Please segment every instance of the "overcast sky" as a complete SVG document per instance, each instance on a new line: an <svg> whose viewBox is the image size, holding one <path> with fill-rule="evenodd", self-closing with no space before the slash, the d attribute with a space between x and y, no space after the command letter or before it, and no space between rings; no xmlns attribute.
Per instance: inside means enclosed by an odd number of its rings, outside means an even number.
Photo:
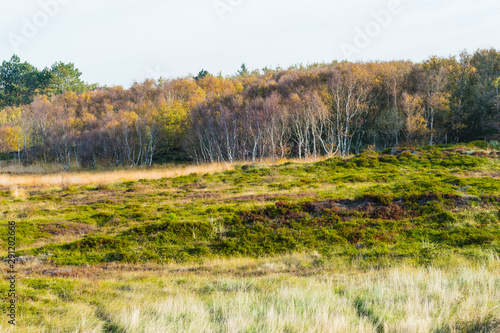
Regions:
<svg viewBox="0 0 500 333"><path fill-rule="evenodd" d="M84 80L93 83L129 86L135 81L141 81L148 77L177 77L197 73L203 68L212 73L234 74L243 62L251 69L337 60L423 60L432 55L448 56L457 54L462 50L474 51L478 48L500 48L500 0L355 0L349 1L321 0L70 0L3 0L0 15L0 59L7 60L16 52L23 60L42 68L57 61L72 62L82 71Z"/></svg>

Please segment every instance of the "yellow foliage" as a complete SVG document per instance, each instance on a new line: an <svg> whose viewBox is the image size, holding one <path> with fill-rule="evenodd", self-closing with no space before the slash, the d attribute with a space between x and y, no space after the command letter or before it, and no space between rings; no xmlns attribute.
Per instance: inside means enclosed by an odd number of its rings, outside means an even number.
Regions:
<svg viewBox="0 0 500 333"><path fill-rule="evenodd" d="M199 86L206 92L207 98L217 98L228 95L232 94L236 94L243 91L243 85L239 82L221 77L216 77L208 75L197 81Z"/></svg>
<svg viewBox="0 0 500 333"><path fill-rule="evenodd" d="M4 127L0 127L0 153L6 153L11 152L18 149L17 148L18 139L21 135L21 132L19 128L20 127L5 126Z"/></svg>

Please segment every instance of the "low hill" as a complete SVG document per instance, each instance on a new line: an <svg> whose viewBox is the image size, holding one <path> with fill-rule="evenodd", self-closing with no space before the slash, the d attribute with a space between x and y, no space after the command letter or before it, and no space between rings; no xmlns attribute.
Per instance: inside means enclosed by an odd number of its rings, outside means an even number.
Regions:
<svg viewBox="0 0 500 333"><path fill-rule="evenodd" d="M64 189L35 187L23 189L21 194L10 191L0 191L3 224L16 220L22 260L41 260L48 265L88 265L114 262L127 263L172 263L193 262L209 258L224 258L238 256L258 257L295 252L316 251L324 255L365 261L369 264L399 261L424 263L434 260L449 260L456 257L485 256L489 251L500 251L500 165L497 150L469 146L445 146L440 148L387 150L386 154L369 152L345 160L336 158L314 163L287 163L277 166L251 165L216 174L191 175L167 179L118 182L107 185L68 186Z"/></svg>

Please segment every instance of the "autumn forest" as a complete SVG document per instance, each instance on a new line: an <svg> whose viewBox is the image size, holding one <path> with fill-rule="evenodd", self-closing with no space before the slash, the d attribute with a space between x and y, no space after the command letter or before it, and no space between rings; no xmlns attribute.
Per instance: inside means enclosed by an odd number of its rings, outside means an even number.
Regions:
<svg viewBox="0 0 500 333"><path fill-rule="evenodd" d="M127 89L120 86L108 87L85 83L81 79L82 73L72 64L57 63L41 70L15 56L0 66L0 159L26 165L37 163L54 163L64 169L146 165L179 161L212 162L258 161L264 159L305 158L337 155L344 156L367 149L380 150L396 146L432 145L480 140L498 141L500 126L500 50L484 49L472 53L464 52L455 57L432 57L421 63L402 61L359 63L337 62L250 71L244 66L233 76L212 75L203 69L198 75L174 79L146 80Z"/></svg>

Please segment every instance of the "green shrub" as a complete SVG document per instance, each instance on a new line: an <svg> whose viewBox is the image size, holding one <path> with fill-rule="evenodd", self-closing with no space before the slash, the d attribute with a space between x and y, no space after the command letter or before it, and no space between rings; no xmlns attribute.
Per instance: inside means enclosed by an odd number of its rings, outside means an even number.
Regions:
<svg viewBox="0 0 500 333"><path fill-rule="evenodd" d="M408 151L405 151L398 155L397 159L401 162L405 163L417 161L419 160L419 157L416 155Z"/></svg>
<svg viewBox="0 0 500 333"><path fill-rule="evenodd" d="M462 228L464 227L441 233L441 240L447 244L454 246L462 247L466 246L475 245L483 245L490 244L494 240L494 236L490 233L484 230L480 230L471 228Z"/></svg>
<svg viewBox="0 0 500 333"><path fill-rule="evenodd" d="M370 193L363 194L363 195L356 198L356 201L363 201L365 200L372 201L379 204L384 205L388 205L395 200L392 194L393 193L380 193L368 192Z"/></svg>
<svg viewBox="0 0 500 333"><path fill-rule="evenodd" d="M103 226L105 225L114 218L114 214L110 212L101 212L91 216L91 219L95 220L96 224L99 226Z"/></svg>
<svg viewBox="0 0 500 333"><path fill-rule="evenodd" d="M489 142L490 149L491 148L496 150L500 150L500 142L498 141L493 141Z"/></svg>
<svg viewBox="0 0 500 333"><path fill-rule="evenodd" d="M131 251L119 250L120 251L108 253L105 255L103 260L106 262L114 262L131 263L135 263L139 262L139 257L135 252Z"/></svg>
<svg viewBox="0 0 500 333"><path fill-rule="evenodd" d="M246 173L259 173L268 172L270 169L271 168L266 165L260 164L249 164L241 167L242 170Z"/></svg>
<svg viewBox="0 0 500 333"><path fill-rule="evenodd" d="M68 244L60 246L62 249L67 250L90 251L93 250L120 249L129 246L129 243L122 239L116 237L104 236L100 236L98 237L85 237L81 240Z"/></svg>
<svg viewBox="0 0 500 333"><path fill-rule="evenodd" d="M486 149L490 148L490 146L487 142L483 141L473 141L468 144L469 147L475 147L481 149Z"/></svg>
<svg viewBox="0 0 500 333"><path fill-rule="evenodd" d="M400 164L400 162L395 156L389 155L384 155L386 156L382 156L379 158L380 162L389 164L398 165Z"/></svg>
<svg viewBox="0 0 500 333"><path fill-rule="evenodd" d="M349 162L355 163L358 167L367 168L377 168L379 165L379 161L377 157L375 156L369 155L368 153L364 153L360 155L349 160Z"/></svg>

